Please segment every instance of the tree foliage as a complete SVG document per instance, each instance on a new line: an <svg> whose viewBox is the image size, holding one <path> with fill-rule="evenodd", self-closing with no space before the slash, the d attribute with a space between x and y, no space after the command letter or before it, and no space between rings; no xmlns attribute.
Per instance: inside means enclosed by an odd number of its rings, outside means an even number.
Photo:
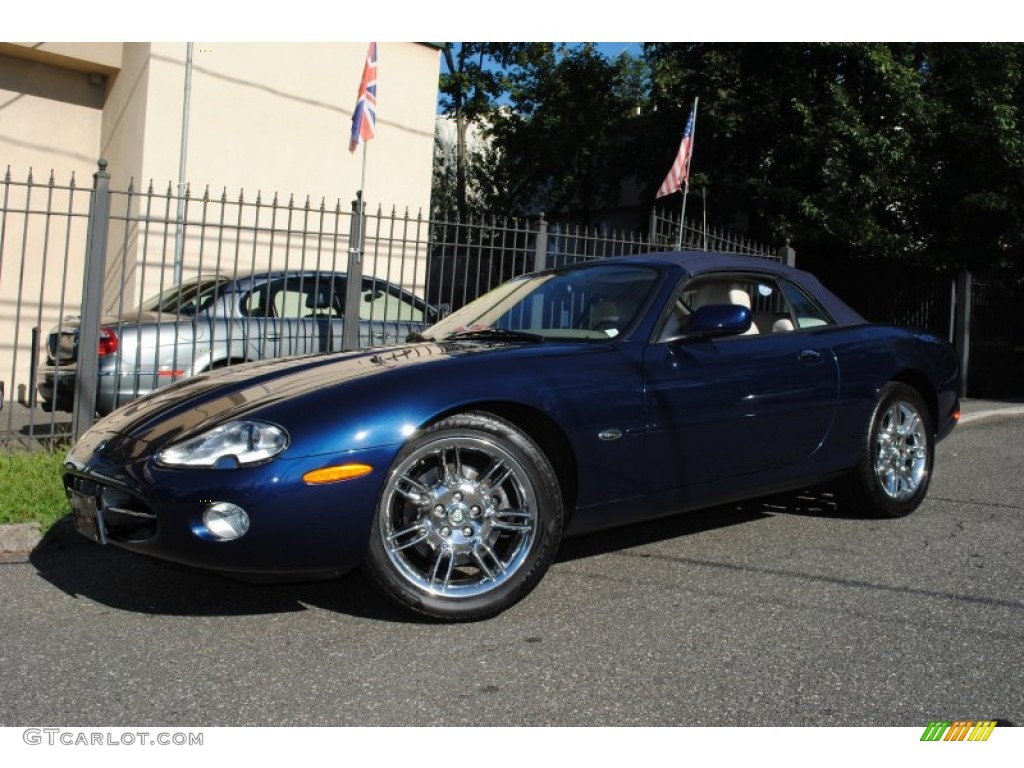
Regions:
<svg viewBox="0 0 1024 768"><path fill-rule="evenodd" d="M469 135L472 127L488 124L509 84L509 71L541 44L524 43L462 42L446 44L442 51L443 66L439 86L441 94L440 106L445 115L451 118L455 127L455 138L450 149L443 143L435 142L434 207L436 213L453 213L463 220L481 205L480 191L485 185L478 176L484 172L480 151L470 146Z"/></svg>
<svg viewBox="0 0 1024 768"><path fill-rule="evenodd" d="M1024 45L1013 43L959 44L913 43L647 43L642 58L623 56L610 60L590 45L472 43L464 60L449 59L457 72L442 80L449 111L481 124L489 140L470 181L479 205L508 213L546 212L590 224L629 204L642 222L673 159L692 100L700 96L690 188L704 189L708 219L766 242L791 241L801 251L820 255L879 256L947 266L975 266L992 263L1024 265Z"/></svg>
<svg viewBox="0 0 1024 768"><path fill-rule="evenodd" d="M1020 217L1024 200L1021 186L1022 46L1014 44L846 44L649 44L644 49L652 71L652 103L659 113L681 113L681 94L701 94L701 110L694 167L709 186L712 210L762 239L791 238L801 249L858 256L875 255L966 266L1005 260L1022 247Z"/></svg>
<svg viewBox="0 0 1024 768"><path fill-rule="evenodd" d="M594 213L619 203L622 184L632 176L632 162L625 148L628 130L643 99L642 70L638 60L625 54L610 61L589 44L572 48L548 44L523 57L509 81L510 108L494 111L487 134L494 150L491 166L500 170L501 183L493 182L490 196L496 205L523 213L554 212L577 222L590 223Z"/></svg>

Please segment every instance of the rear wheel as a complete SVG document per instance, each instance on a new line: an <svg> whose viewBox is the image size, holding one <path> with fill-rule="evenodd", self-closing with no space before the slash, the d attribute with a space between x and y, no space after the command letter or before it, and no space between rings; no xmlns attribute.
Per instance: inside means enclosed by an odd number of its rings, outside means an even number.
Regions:
<svg viewBox="0 0 1024 768"><path fill-rule="evenodd" d="M927 407L917 391L905 384L893 381L882 390L862 441L858 465L848 484L849 499L855 507L866 513L889 517L900 517L910 514L920 505L926 495L934 460L934 435Z"/></svg>
<svg viewBox="0 0 1024 768"><path fill-rule="evenodd" d="M516 427L488 413L468 413L450 417L423 431L405 446L395 461L379 502L364 568L371 582L386 596L408 610L442 619L463 620L484 618L501 612L530 592L552 562L561 536L563 512L559 487L552 467L538 446Z"/></svg>

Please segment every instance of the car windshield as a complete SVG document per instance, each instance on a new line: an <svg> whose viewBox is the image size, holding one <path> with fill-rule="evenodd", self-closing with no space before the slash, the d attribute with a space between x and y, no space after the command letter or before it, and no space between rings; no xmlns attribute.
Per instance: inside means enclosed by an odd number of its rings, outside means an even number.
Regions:
<svg viewBox="0 0 1024 768"><path fill-rule="evenodd" d="M549 339L609 340L627 332L637 319L657 281L658 272L651 267L617 264L592 264L587 266L524 276L503 284L423 332L422 337L433 340L465 338L530 341Z"/></svg>
<svg viewBox="0 0 1024 768"><path fill-rule="evenodd" d="M144 301L140 308L141 312L151 312L170 313L191 316L203 311L216 300L218 290L231 280L226 277L213 277L211 278L202 278L169 288L158 295Z"/></svg>

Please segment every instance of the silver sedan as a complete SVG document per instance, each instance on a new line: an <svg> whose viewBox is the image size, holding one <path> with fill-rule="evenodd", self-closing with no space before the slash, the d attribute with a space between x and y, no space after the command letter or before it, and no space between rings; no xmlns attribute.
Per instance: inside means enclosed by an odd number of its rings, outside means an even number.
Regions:
<svg viewBox="0 0 1024 768"><path fill-rule="evenodd" d="M103 318L98 353L100 357L97 410L101 415L157 388L203 371L254 360L341 350L347 277L342 273L281 271L237 277L205 276L174 287L117 317ZM372 277L363 277L359 305L359 346L366 347L397 343L435 321L438 313L419 297L391 283ZM77 366L79 330L77 318L69 318L50 331L46 346L46 362L39 371L38 390L44 410L71 410Z"/></svg>

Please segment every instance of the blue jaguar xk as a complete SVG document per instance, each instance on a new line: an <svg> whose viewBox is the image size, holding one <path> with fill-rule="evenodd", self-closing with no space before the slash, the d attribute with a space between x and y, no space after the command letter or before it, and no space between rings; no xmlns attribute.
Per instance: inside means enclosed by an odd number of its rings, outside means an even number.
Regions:
<svg viewBox="0 0 1024 768"><path fill-rule="evenodd" d="M806 273L762 259L687 251L594 261L514 279L397 347L262 361L188 379L116 410L83 437L66 459L64 480L79 532L101 543L220 572L317 574L362 567L376 588L407 609L443 619L473 619L496 614L525 596L542 579L563 537L844 477L847 492L841 504L883 516L906 516L924 500L933 466L934 446L958 421L957 362L948 342L923 332L869 324Z"/></svg>

